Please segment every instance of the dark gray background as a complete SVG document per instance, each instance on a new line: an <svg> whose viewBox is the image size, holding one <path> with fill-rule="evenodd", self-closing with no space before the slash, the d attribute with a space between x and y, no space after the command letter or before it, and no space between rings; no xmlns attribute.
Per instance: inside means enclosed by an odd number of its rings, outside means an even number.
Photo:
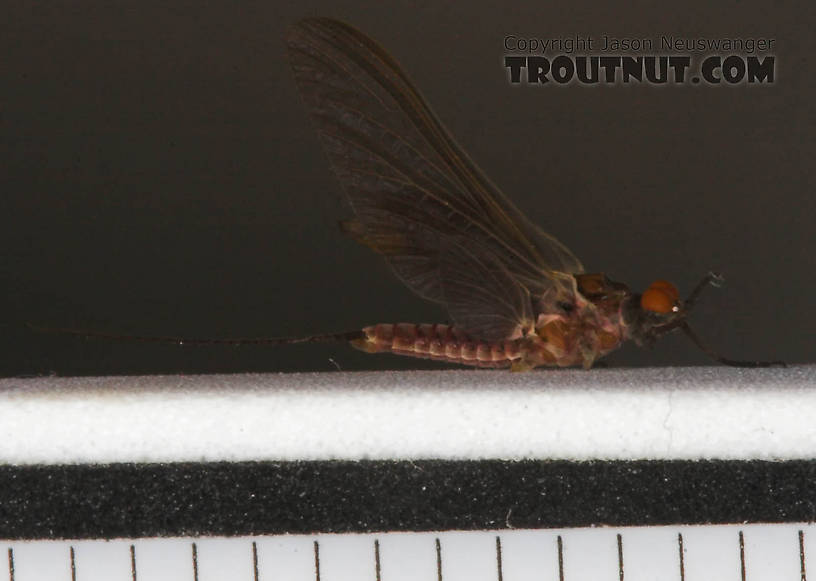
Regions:
<svg viewBox="0 0 816 581"><path fill-rule="evenodd" d="M616 6L600 2L425 3L243 2L118 2L6 3L0 31L0 246L3 252L0 273L0 375L321 370L364 369L436 367L433 362L359 353L346 346L200 347L91 341L29 333L24 322L138 334L172 334L210 337L302 334L351 329L377 322L443 322L444 311L411 295L390 273L382 259L339 234L335 221L348 215L289 72L283 39L286 26L308 14L340 17L375 37L397 58L465 149L529 216L571 248L591 271L601 270L639 290L655 278L672 279L684 294L710 268L725 273L726 288L708 291L693 320L700 334L729 357L812 362L816 312L813 307L816 122L814 9L798 3L694 2L673 6L639 2ZM702 86L511 87L502 64L504 36L511 33L535 37L575 35L776 37L777 81L772 87L713 87ZM608 359L612 365L699 365L709 361L681 336L666 338L650 352L628 345Z"/></svg>

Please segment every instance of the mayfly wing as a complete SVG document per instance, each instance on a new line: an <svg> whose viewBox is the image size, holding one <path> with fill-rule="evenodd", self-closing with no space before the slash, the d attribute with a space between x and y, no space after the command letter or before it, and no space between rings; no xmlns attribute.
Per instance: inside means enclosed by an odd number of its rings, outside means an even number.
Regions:
<svg viewBox="0 0 816 581"><path fill-rule="evenodd" d="M302 20L290 29L287 40L293 70L300 93L315 123L325 149L356 216L344 225L346 232L385 256L400 279L419 296L445 304L454 322L478 338L491 341L509 338L530 323L532 298L554 289L567 299L572 291L570 274L584 271L580 262L564 245L532 225L467 156L440 122L393 58L373 40L347 24L324 17Z"/></svg>
<svg viewBox="0 0 816 581"><path fill-rule="evenodd" d="M502 256L481 247L476 253L467 239L451 237L445 237L440 248L438 269L446 305L451 319L473 336L490 341L518 338L534 321L535 314L532 307L531 293L507 267ZM537 287L542 285L538 280Z"/></svg>

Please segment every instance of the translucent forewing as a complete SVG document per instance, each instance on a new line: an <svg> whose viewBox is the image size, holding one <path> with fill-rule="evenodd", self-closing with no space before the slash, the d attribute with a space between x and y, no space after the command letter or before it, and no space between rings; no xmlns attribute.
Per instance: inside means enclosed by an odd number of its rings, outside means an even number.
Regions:
<svg viewBox="0 0 816 581"><path fill-rule="evenodd" d="M461 150L396 63L377 43L348 25L328 18L307 19L291 27L287 40L295 78L304 101L314 121L333 168L355 213L355 220L346 223L346 232L385 256L400 279L422 297L445 304L454 322L479 339L495 341L512 337L532 322L532 299L552 290L568 301L572 292L571 274L584 271L579 260L557 240L535 228Z"/></svg>

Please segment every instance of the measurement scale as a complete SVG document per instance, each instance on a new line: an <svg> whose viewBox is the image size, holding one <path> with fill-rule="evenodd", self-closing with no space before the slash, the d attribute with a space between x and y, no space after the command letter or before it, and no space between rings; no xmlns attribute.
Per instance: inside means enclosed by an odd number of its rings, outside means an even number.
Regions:
<svg viewBox="0 0 816 581"><path fill-rule="evenodd" d="M816 558L816 524L795 523L787 524L765 524L449 532L353 534L305 536L301 535L225 538L186 538L8 542L8 564L0 567L0 577L15 581L213 581L217 580L356 581L676 581L754 581L807 580L809 558Z"/></svg>

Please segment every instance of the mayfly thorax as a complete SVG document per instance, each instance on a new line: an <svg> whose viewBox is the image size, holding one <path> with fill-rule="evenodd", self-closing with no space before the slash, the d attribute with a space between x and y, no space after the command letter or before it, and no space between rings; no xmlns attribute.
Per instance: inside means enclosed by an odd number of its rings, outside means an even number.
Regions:
<svg viewBox="0 0 816 581"><path fill-rule="evenodd" d="M382 255L400 280L420 297L445 305L452 324L378 324L353 332L294 338L231 339L200 340L171 337L134 337L65 329L55 331L112 338L183 343L272 344L323 341L347 341L367 352L388 352L482 367L509 367L517 371L543 366L590 366L629 339L646 346L670 331L679 330L716 361L732 366L759 367L778 363L728 360L705 346L687 324L687 316L704 287L721 281L714 273L707 275L684 301L671 283L658 279L640 294L600 273L586 273L580 261L563 244L531 223L470 159L445 128L393 58L380 45L348 24L326 18L309 18L292 26L286 38L295 80L334 171L355 215L340 225L346 234Z"/></svg>

